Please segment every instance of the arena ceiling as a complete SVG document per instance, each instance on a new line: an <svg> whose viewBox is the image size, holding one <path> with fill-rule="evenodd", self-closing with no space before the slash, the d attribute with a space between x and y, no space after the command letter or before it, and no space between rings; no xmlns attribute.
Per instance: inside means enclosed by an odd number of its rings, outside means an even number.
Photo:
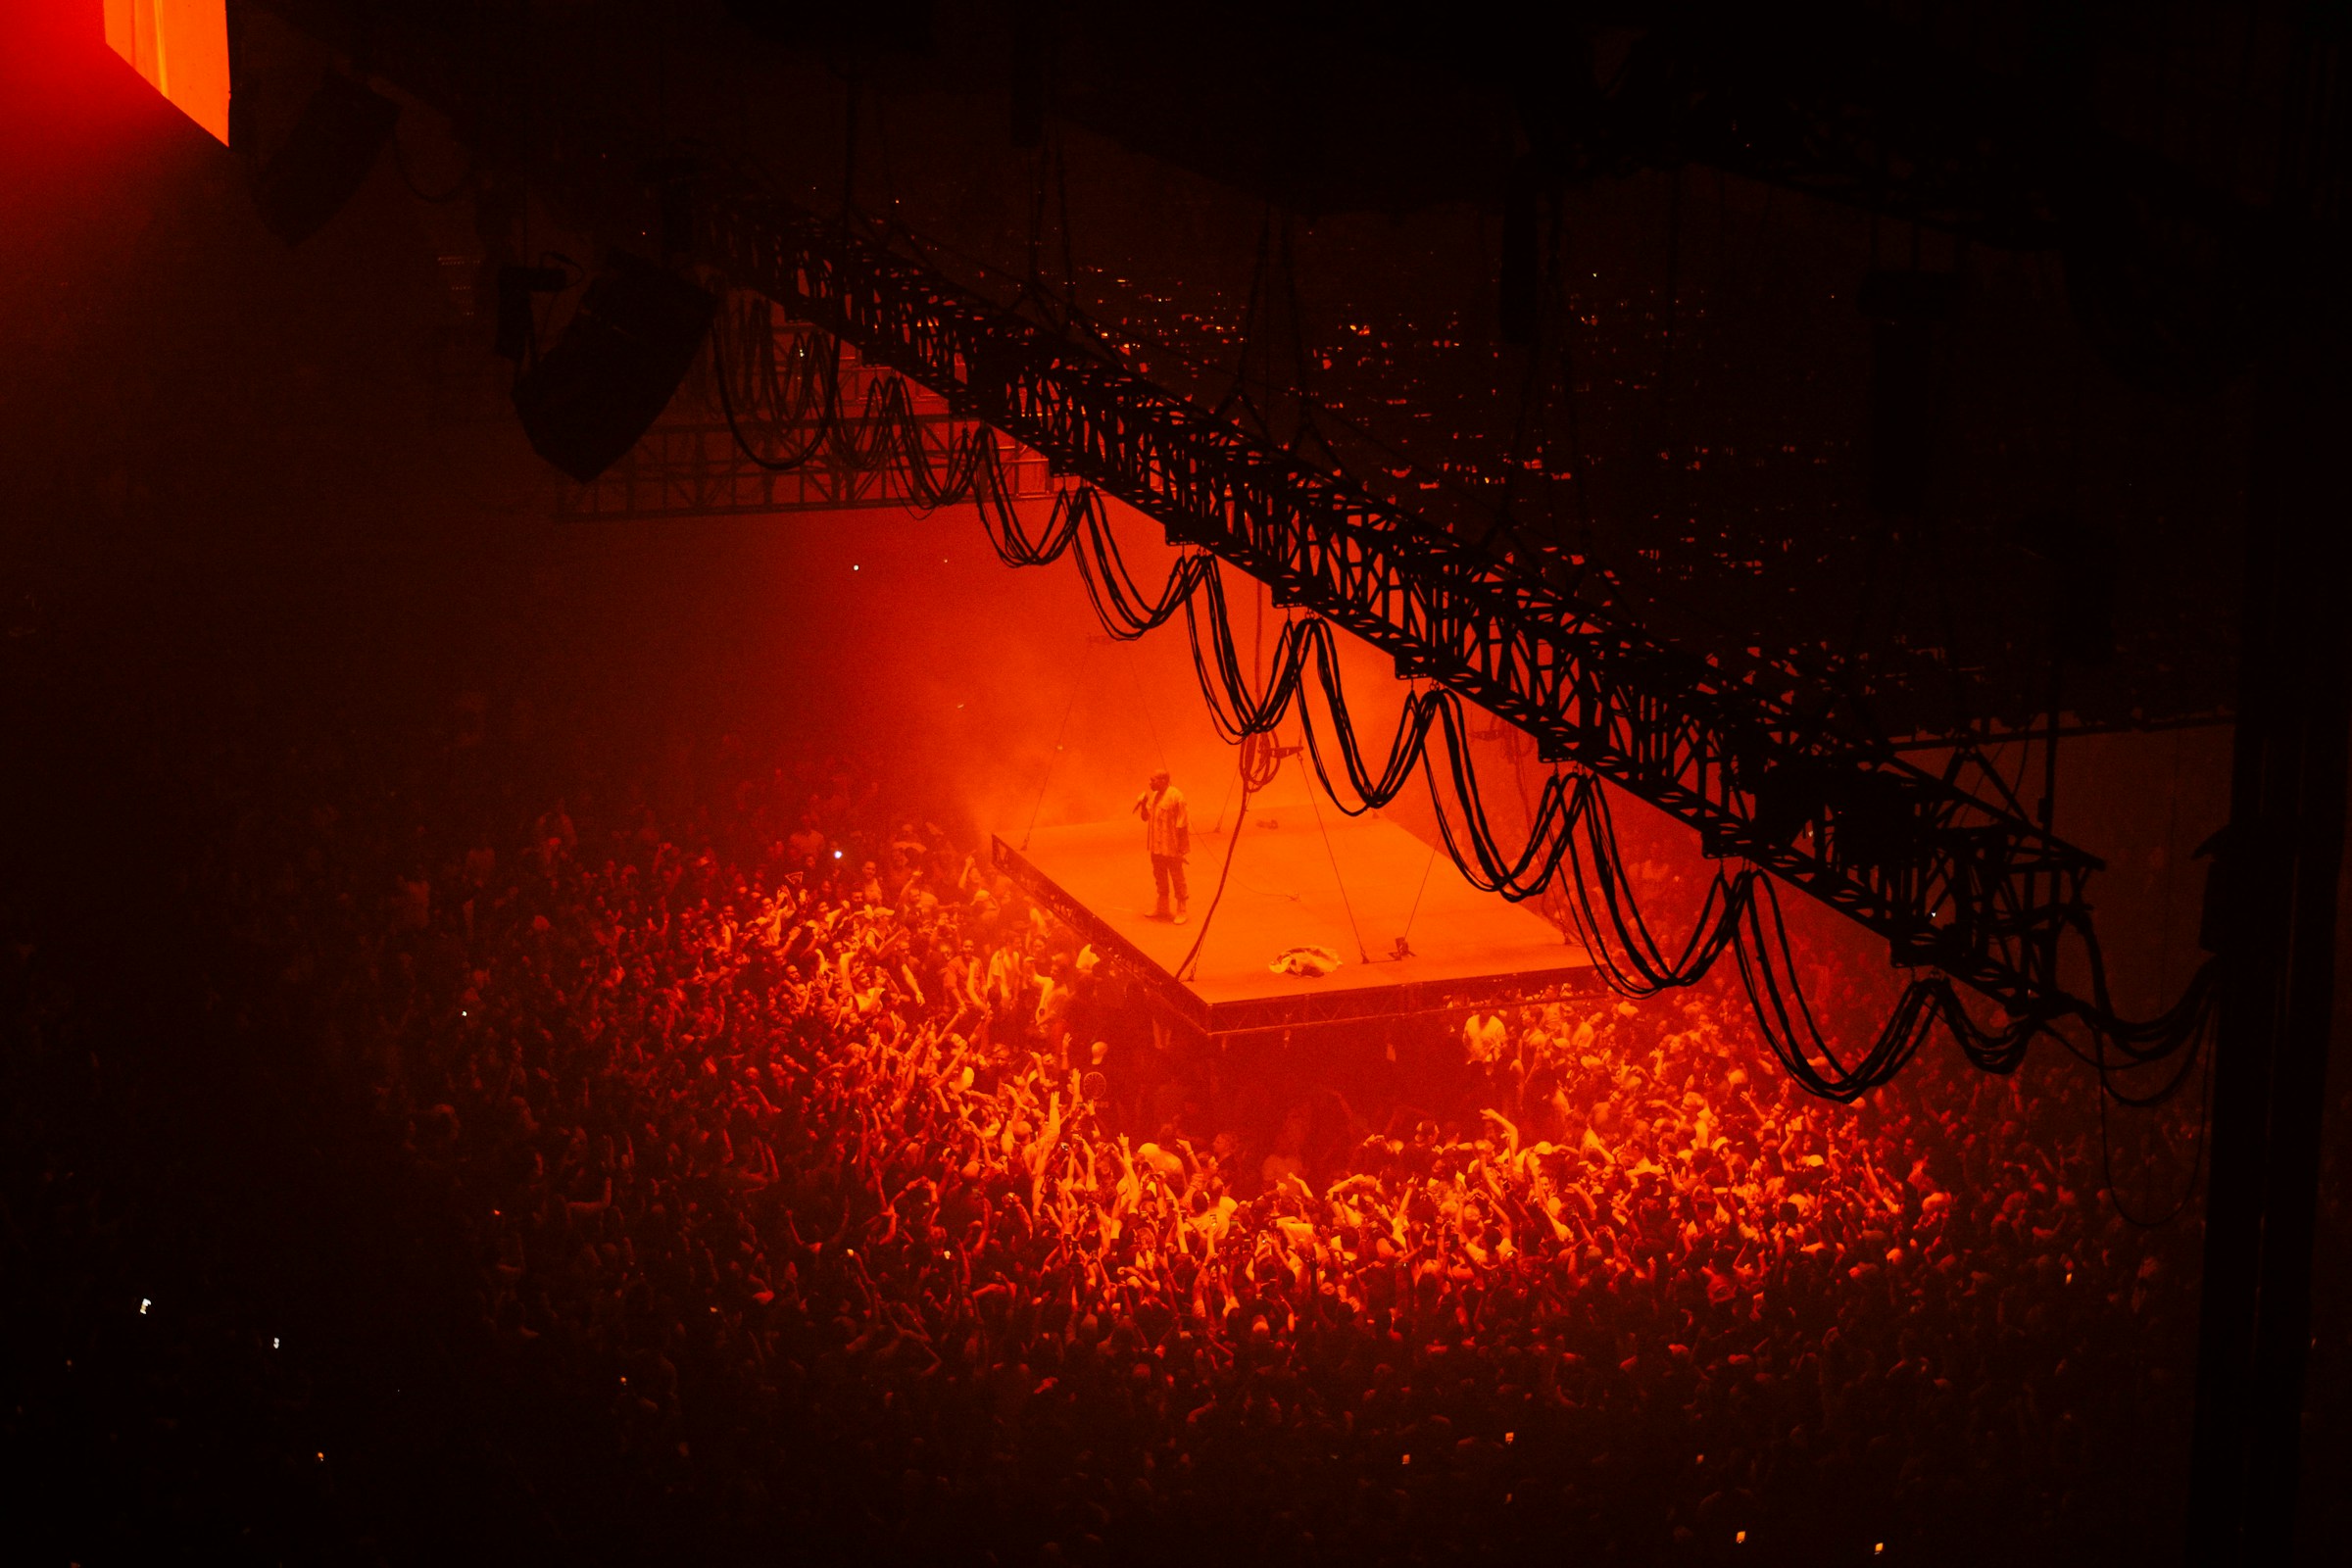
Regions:
<svg viewBox="0 0 2352 1568"><path fill-rule="evenodd" d="M954 277L1524 564L1631 609L1661 639L1802 670L1857 729L1900 743L2016 732L2063 711L2070 727L2145 727L2224 716L2230 706L2251 371L2270 340L2333 327L2290 278L2332 251L2335 161L2303 124L2290 28L2262 9L2085 7L2062 27L2038 8L1566 6L1537 24L1502 7L880 5L843 14L782 4L456 6L364 35L332 5L281 0L273 8L464 112L451 130L481 160L563 158L561 125L615 127L655 158L744 172L824 211L846 210ZM320 51L288 35L253 56L296 104ZM629 214L552 218L625 242Z"/></svg>

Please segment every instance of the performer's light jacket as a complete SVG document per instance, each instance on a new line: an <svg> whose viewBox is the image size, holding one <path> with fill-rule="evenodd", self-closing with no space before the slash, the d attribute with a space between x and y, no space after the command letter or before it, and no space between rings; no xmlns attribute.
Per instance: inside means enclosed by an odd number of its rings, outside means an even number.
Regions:
<svg viewBox="0 0 2352 1568"><path fill-rule="evenodd" d="M1180 790L1171 786L1153 796L1148 796L1146 818L1148 852L1154 857L1182 858L1189 855L1190 845L1189 821L1185 800Z"/></svg>

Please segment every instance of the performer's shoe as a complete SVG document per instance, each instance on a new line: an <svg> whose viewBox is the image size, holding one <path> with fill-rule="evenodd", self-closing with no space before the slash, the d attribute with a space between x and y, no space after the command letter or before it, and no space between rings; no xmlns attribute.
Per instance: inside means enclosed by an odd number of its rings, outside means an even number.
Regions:
<svg viewBox="0 0 2352 1568"><path fill-rule="evenodd" d="M1148 913L1145 918L1156 921L1168 921L1171 917L1168 910L1164 906Z"/></svg>
<svg viewBox="0 0 2352 1568"><path fill-rule="evenodd" d="M1189 914L1185 906L1179 906L1177 910L1173 917L1173 923L1180 926L1189 923Z"/></svg>

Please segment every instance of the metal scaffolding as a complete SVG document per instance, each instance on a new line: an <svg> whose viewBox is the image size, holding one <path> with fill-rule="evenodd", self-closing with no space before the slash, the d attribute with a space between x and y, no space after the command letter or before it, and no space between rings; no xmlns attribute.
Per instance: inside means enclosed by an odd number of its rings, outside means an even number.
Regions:
<svg viewBox="0 0 2352 1568"><path fill-rule="evenodd" d="M744 455L730 428L723 422L664 422L654 427L629 454L588 485L563 484L556 497L555 515L559 521L633 521L870 509L903 509L919 505L903 461L866 470L820 460L780 471L759 466ZM1014 499L1045 499L1054 489L1045 458L998 435L999 463ZM926 444L944 453L962 423L945 416L922 420Z"/></svg>
<svg viewBox="0 0 2352 1568"><path fill-rule="evenodd" d="M1547 760L1574 762L1696 828L1709 855L1748 858L1886 937L1901 962L1940 966L2019 1015L2053 1017L2092 1010L2059 984L2059 938L2086 922L2085 880L2101 863L2002 805L1841 736L1808 714L1785 678L1670 649L1513 564L1395 508L1021 318L997 310L927 266L776 198L741 196L706 204L697 221L697 259L935 393L956 416L982 419L1161 523L1172 541L1200 548L1270 584L1279 602L1308 609L1394 656L1400 673L1427 676L1528 731Z"/></svg>
<svg viewBox="0 0 2352 1568"><path fill-rule="evenodd" d="M784 450L809 447L808 461L782 466L752 458L710 387L689 384L671 411L619 461L589 484L562 483L554 506L558 521L635 521L921 506L921 491L904 455L895 451L883 462L861 466L813 442L820 422L810 417L774 424L764 430ZM909 426L920 440L925 461L933 472L950 470L962 444L985 428L969 417L957 416L939 395L911 388ZM1049 499L1055 483L1045 457L994 432L997 471L1013 500ZM859 362L853 351L843 351L837 371L844 407L860 408L875 380L890 373ZM779 346L789 356L798 346Z"/></svg>

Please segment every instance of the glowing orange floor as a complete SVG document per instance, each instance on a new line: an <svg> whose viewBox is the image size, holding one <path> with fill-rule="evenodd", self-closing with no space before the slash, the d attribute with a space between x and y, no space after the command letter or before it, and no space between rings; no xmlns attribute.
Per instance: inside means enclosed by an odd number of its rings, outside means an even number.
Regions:
<svg viewBox="0 0 2352 1568"><path fill-rule="evenodd" d="M1320 823L1304 800L1252 805L1192 979L1179 986L1172 975L1203 927L1234 824L1196 823L1190 866L1193 923L1183 926L1149 919L1153 890L1139 822L1114 821L1037 829L1021 852L1018 837L998 839L998 861L1093 939L1102 938L1179 1010L1211 1032L1409 1012L1564 984L1598 989L1598 977L1582 952L1534 911L1470 888L1445 856L1391 821L1343 817L1325 807ZM1321 978L1276 973L1267 966L1287 949L1309 945L1325 948L1344 961ZM1409 939L1410 956L1392 957L1399 935Z"/></svg>

